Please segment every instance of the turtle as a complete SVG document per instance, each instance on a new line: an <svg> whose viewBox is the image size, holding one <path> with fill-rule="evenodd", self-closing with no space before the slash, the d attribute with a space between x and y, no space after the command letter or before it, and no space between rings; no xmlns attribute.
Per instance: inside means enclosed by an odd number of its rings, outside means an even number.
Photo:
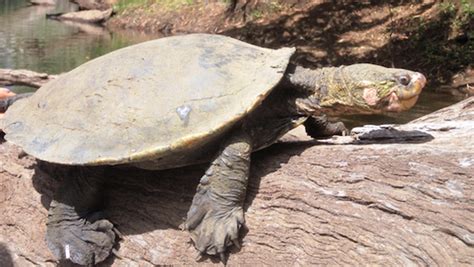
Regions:
<svg viewBox="0 0 474 267"><path fill-rule="evenodd" d="M87 62L41 87L37 92L10 105L2 122L6 140L21 147L26 153L51 166L70 167L53 197L48 213L46 242L55 257L85 265L97 263L107 258L113 249L117 233L113 225L100 210L100 200L104 186L104 167L130 166L151 170L161 170L208 162L209 166L202 175L183 225L199 253L218 256L225 262L227 247L240 246L239 230L245 223L243 208L252 152L268 147L293 128L303 125L310 137L319 138L342 134L347 130L342 122L333 122L328 117L344 114L367 114L405 111L413 106L426 83L426 78L419 72L364 63L335 67L309 69L290 62L296 48L269 49L257 46L226 36L214 34L189 34L157 39L120 49Z"/></svg>

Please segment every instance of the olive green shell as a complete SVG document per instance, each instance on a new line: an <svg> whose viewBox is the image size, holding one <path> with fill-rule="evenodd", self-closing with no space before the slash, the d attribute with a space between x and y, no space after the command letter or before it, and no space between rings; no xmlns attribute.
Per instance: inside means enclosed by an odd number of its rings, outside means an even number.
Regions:
<svg viewBox="0 0 474 267"><path fill-rule="evenodd" d="M85 165L118 164L160 159L174 153L192 153L192 149L211 141L256 107L269 93L282 78L294 49L286 48L275 50L258 47L225 36L202 34L188 35L158 39L121 49L90 61L63 75L42 87L30 98L17 102L7 111L3 125L7 140L22 147L26 153L45 161L64 164Z"/></svg>

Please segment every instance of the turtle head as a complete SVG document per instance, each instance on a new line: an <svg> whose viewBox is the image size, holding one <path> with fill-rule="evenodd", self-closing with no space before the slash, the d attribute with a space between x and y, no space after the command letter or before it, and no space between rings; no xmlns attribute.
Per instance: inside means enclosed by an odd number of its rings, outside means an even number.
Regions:
<svg viewBox="0 0 474 267"><path fill-rule="evenodd" d="M338 114L344 113L347 114L368 114L388 112L400 112L410 109L416 102L418 97L426 83L426 78L420 73L402 69L390 68L369 64L355 64L338 68L327 78L327 94L320 99L320 106L329 113Z"/></svg>

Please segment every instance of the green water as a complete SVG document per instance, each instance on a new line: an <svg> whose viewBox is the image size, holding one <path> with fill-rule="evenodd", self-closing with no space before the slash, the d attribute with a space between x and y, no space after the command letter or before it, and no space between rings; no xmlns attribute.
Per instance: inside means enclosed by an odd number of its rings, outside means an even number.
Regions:
<svg viewBox="0 0 474 267"><path fill-rule="evenodd" d="M111 32L101 27L90 25L65 23L46 19L44 14L75 10L76 6L67 0L59 0L55 7L30 6L26 0L0 0L0 68L26 69L53 74L66 72L89 60L119 48L158 37L136 32ZM351 126L366 124L403 123L459 101L459 99L443 94L432 93L433 88L429 88L422 93L418 103L412 110L400 114L369 116L353 116L343 119ZM31 91L31 88L15 87L11 90L18 92Z"/></svg>
<svg viewBox="0 0 474 267"><path fill-rule="evenodd" d="M45 14L76 10L76 6L65 0L59 0L55 7L30 6L26 0L0 0L0 68L25 69L52 74L56 74L68 71L91 59L122 47L155 38L156 36L143 34L135 32L111 32L101 27L90 25L66 23L46 19ZM14 91L20 91L25 88L13 88Z"/></svg>

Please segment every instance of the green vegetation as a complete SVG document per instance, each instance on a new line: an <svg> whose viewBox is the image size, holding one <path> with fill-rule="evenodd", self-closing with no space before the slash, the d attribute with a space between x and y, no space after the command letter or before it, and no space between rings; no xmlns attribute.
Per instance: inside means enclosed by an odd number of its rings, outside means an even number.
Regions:
<svg viewBox="0 0 474 267"><path fill-rule="evenodd" d="M127 8L134 7L145 7L154 4L160 5L160 7L165 8L171 10L175 10L180 8L184 6L195 4L196 0L120 0L114 5L114 9L118 12L121 12Z"/></svg>
<svg viewBox="0 0 474 267"><path fill-rule="evenodd" d="M281 11L283 9L284 1L275 0L273 1L263 1L257 5L251 10L249 14L251 20L256 20L261 19L270 14L277 13Z"/></svg>
<svg viewBox="0 0 474 267"><path fill-rule="evenodd" d="M120 13L121 12L128 8L133 7L137 7L146 5L146 3L150 1L146 0L120 0L113 6L114 10Z"/></svg>
<svg viewBox="0 0 474 267"><path fill-rule="evenodd" d="M417 65L437 81L442 83L449 82L451 75L468 66L472 66L474 57L474 5L466 0L450 1L439 4L439 15L432 18L414 17L410 19L407 24L402 24L401 28L406 28L401 32L406 32L410 38L405 42L406 44L405 48L412 51L418 51L419 55L416 56L419 58Z"/></svg>
<svg viewBox="0 0 474 267"><path fill-rule="evenodd" d="M441 11L445 17L447 19L451 21L451 26L455 31L464 29L470 26L474 17L474 1L462 0L458 1L445 2L441 3L440 6ZM472 29L470 29L471 33L472 35Z"/></svg>

